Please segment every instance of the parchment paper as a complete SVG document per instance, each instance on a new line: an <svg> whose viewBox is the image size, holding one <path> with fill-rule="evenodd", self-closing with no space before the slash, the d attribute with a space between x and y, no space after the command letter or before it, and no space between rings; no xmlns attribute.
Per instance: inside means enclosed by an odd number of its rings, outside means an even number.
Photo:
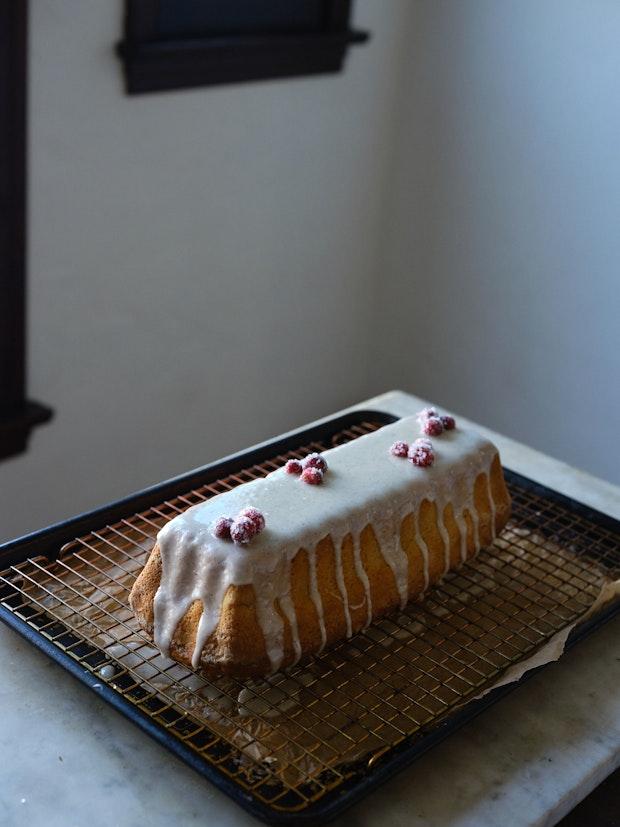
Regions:
<svg viewBox="0 0 620 827"><path fill-rule="evenodd" d="M598 596L592 606L575 621L556 633L539 649L531 656L509 667L501 677L489 687L476 696L476 700L484 697L495 689L518 681L529 671L545 664L558 660L564 652L567 639L574 628L595 614L602 606L620 595L620 580L604 582Z"/></svg>

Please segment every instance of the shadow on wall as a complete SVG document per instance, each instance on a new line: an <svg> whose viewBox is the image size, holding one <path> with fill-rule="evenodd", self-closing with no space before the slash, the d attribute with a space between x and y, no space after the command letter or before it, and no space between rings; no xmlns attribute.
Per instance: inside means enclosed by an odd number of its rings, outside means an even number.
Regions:
<svg viewBox="0 0 620 827"><path fill-rule="evenodd" d="M610 481L620 483L619 452L610 449L606 436L620 404L620 240L617 228L620 211L620 113L608 103L620 97L620 6L603 2L510 0L500 3L466 0L457 4L441 1L418 3L406 68L392 170L392 200L384 248L386 258L379 299L383 323L374 370L375 388L397 383Z"/></svg>

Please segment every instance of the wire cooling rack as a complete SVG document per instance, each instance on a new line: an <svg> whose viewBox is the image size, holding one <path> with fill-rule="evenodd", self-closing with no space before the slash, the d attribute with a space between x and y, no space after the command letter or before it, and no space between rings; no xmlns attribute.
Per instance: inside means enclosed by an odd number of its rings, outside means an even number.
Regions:
<svg viewBox="0 0 620 827"><path fill-rule="evenodd" d="M513 503L513 518L494 545L448 576L423 601L373 624L365 631L289 671L261 681L208 680L162 656L140 630L128 605L128 594L163 524L189 506L274 470L290 458L325 449L371 432L394 418L378 412L361 412L200 470L93 513L0 548L0 616L253 813L272 823L317 822L334 815L506 691L496 690L481 701L475 698L510 666L529 656L558 631L586 613L606 580L620 576L619 524L507 471ZM601 622L619 607L612 603L590 625ZM587 631L582 626L573 640Z"/></svg>

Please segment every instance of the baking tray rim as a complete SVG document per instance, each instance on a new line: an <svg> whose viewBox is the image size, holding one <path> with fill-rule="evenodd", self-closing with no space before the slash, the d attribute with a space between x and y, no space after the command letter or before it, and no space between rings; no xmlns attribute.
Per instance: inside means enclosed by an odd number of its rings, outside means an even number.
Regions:
<svg viewBox="0 0 620 827"><path fill-rule="evenodd" d="M354 776L300 812L281 812L256 799L115 690L101 681L96 674L85 668L25 621L0 604L0 619L175 755L203 776L252 815L269 824L283 825L327 823L447 737L546 667L546 663L528 671L518 681L496 688L482 698L469 701L452 715L426 731L422 730L389 750L374 767ZM384 411L359 409L263 442L254 448L243 450L136 492L118 500L0 545L0 568L51 551L58 553L62 544L95 527L93 521L103 517L107 523L114 522L114 517L133 507L133 513L188 490L188 486L201 485L284 452L299 444L299 440L318 440L334 433L335 429L355 425L367 418L387 425L400 417ZM620 521L514 471L503 467L507 480L558 504L608 530L620 534ZM569 649L619 613L620 599L607 604L591 618L574 628L568 638L565 649Z"/></svg>

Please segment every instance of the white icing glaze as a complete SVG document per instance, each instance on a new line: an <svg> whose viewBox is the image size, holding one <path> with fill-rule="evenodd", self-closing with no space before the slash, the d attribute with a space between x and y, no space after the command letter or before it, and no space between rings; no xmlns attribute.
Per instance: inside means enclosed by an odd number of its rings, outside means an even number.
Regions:
<svg viewBox="0 0 620 827"><path fill-rule="evenodd" d="M449 537L444 522L444 507L451 502L461 537L461 559L466 559L466 528L462 513L466 507L474 525L475 543L479 546L479 518L473 502L474 482L479 473L489 474L496 447L477 434L457 428L433 439L435 463L424 469L389 453L389 447L395 440L413 441L420 433L416 417L408 417L368 435L325 452L329 467L321 486L310 486L280 469L261 479L246 483L185 511L162 528L157 538L162 560L162 579L154 601L154 634L156 645L167 655L176 626L195 600L203 606L192 662L198 668L205 642L217 628L223 599L230 586L253 585L257 615L273 672L280 667L284 654L284 615L290 629L295 659L299 659L301 651L295 610L291 596L291 563L300 549L306 549L309 571L310 596L316 609L323 648L327 642L323 602L317 576L316 545L329 534L334 544L336 580L343 606L347 636L352 634L351 615L342 562L342 543L347 534L352 535L354 568L365 592L367 626L372 620L371 590L360 551L360 535L367 524L372 526L380 551L393 574L402 606L408 601L408 559L400 543L400 528L405 515L415 514L415 538L423 557L425 590L429 583L429 555L418 526L418 509L424 498L436 504L439 530L446 550L446 572L449 567ZM258 508L266 517L266 529L245 547L213 537L211 527L219 516L232 516L249 505Z"/></svg>

